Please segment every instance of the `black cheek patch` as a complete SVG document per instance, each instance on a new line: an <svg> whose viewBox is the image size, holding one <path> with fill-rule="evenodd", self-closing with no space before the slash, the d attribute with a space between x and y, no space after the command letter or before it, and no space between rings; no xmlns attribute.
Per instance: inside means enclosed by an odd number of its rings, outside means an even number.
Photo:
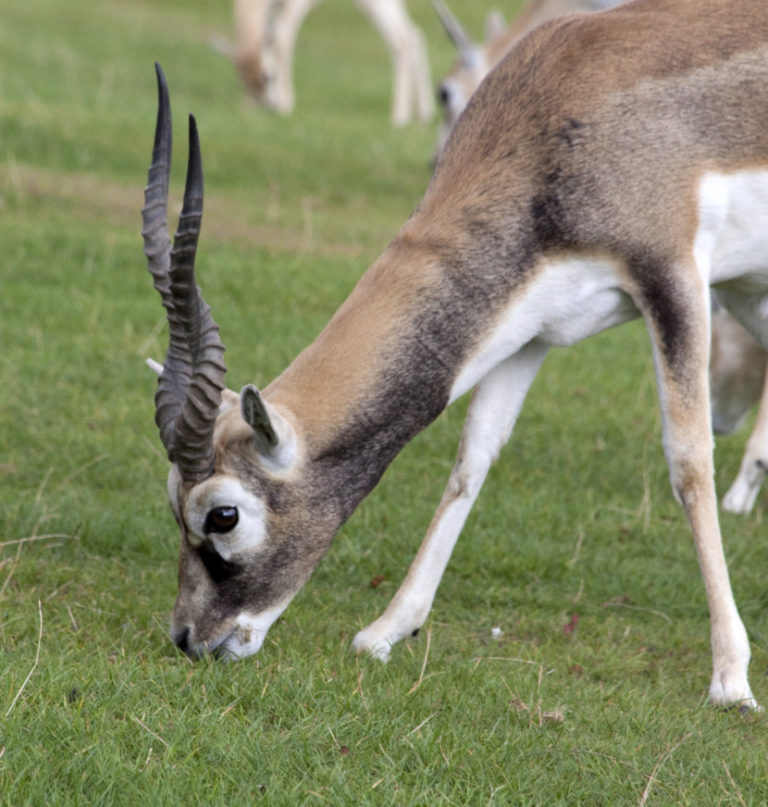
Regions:
<svg viewBox="0 0 768 807"><path fill-rule="evenodd" d="M218 553L208 541L204 541L196 550L197 553L206 570L214 583L220 583L228 580L241 574L243 570L241 566L226 560Z"/></svg>

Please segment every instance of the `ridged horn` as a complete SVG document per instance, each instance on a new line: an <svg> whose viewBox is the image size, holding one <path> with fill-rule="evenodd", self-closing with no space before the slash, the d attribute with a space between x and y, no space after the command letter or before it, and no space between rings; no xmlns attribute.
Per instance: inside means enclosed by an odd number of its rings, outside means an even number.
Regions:
<svg viewBox="0 0 768 807"><path fill-rule="evenodd" d="M460 56L462 56L469 51L474 50L476 46L472 40L458 21L441 0L432 0L433 7L447 34L459 52Z"/></svg>
<svg viewBox="0 0 768 807"><path fill-rule="evenodd" d="M189 482L202 481L214 472L213 428L221 400L226 368L223 360L224 348L219 337L219 330L195 282L194 263L202 217L203 199L203 176L198 134L193 115L189 119L189 156L183 205L172 248L167 231L167 205L172 143L171 116L167 85L161 67L156 65L158 88L158 111L152 159L142 212L144 249L153 282L166 309L169 327L169 346L155 397L156 411L155 419L170 460L176 463L183 479Z"/></svg>

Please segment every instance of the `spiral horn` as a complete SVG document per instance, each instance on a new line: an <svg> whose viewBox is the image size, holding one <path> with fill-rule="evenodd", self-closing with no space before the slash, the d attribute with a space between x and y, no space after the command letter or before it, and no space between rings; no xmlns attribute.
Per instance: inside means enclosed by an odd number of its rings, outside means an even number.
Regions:
<svg viewBox="0 0 768 807"><path fill-rule="evenodd" d="M154 285L166 310L169 327L169 346L155 397L156 410L155 419L169 459L177 465L183 479L189 482L202 481L214 472L213 429L221 400L226 368L223 360L224 348L219 337L219 330L196 284L194 264L203 211L203 175L198 133L194 117L189 117L189 155L182 211L172 247L167 231L167 206L172 144L171 112L167 85L162 69L156 64L158 91L158 110L152 158L142 211L144 250Z"/></svg>

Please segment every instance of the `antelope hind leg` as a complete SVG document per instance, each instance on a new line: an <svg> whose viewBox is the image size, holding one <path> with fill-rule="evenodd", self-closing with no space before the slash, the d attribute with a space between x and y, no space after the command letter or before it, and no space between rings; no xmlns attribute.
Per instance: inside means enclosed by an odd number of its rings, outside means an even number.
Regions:
<svg viewBox="0 0 768 807"><path fill-rule="evenodd" d="M709 335L708 298L699 299L696 278L688 284L683 276L675 299L669 301L675 311L667 310L669 320L664 323L655 320L652 312L644 311L654 351L663 427L664 445L673 491L684 508L693 534L710 614L713 672L709 693L710 701L717 706L739 705L758 708L749 685L747 672L750 655L749 640L732 594L719 525L714 481L713 448L707 372L709 338L700 338L701 334ZM670 333L670 322L674 322L674 333Z"/></svg>
<svg viewBox="0 0 768 807"><path fill-rule="evenodd" d="M752 507L766 472L766 463L768 463L768 376L764 386L756 424L749 439L737 478L723 499L723 505L726 510L738 513L748 513ZM730 289L718 289L717 294L718 299L724 306L752 335L764 350L768 350L768 295L746 295Z"/></svg>
<svg viewBox="0 0 768 807"><path fill-rule="evenodd" d="M738 514L747 514L752 510L761 485L768 469L768 374L766 377L756 423L748 440L738 475L723 498L722 503L724 510Z"/></svg>

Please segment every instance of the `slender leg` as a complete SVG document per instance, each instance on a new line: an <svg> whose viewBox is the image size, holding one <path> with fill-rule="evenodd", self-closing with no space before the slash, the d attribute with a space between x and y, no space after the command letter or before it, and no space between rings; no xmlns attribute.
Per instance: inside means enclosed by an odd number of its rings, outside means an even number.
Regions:
<svg viewBox="0 0 768 807"><path fill-rule="evenodd" d="M733 513L748 514L754 505L759 490L768 469L768 375L766 375L761 401L755 426L748 440L738 475L723 498L722 503L724 509Z"/></svg>
<svg viewBox="0 0 768 807"><path fill-rule="evenodd" d="M275 74L269 83L267 103L280 113L287 114L293 111L295 104L295 94L293 76L294 52L299 30L309 12L320 0L292 0L278 10L274 25L273 39L274 53L270 54L275 64L268 64L267 69Z"/></svg>
<svg viewBox="0 0 768 807"><path fill-rule="evenodd" d="M709 304L707 296L701 292L695 277L689 284L682 280L675 296L670 295L663 321L647 310L645 314L654 350L664 433L664 444L673 490L684 507L693 535L704 583L711 621L711 640L713 656L713 675L709 693L711 701L717 705L740 704L757 707L748 682L747 671L750 654L749 641L733 597L719 529L713 467L711 423L707 374L709 343Z"/></svg>
<svg viewBox="0 0 768 807"><path fill-rule="evenodd" d="M766 472L766 464L768 460L768 378L766 378L756 425L749 439L738 476L723 499L723 508L738 513L748 513L752 507ZM760 344L764 350L768 350L768 296L747 295L731 290L717 290L718 299L729 311L752 335Z"/></svg>
<svg viewBox="0 0 768 807"><path fill-rule="evenodd" d="M353 647L358 652L367 652L383 661L388 659L392 645L421 627L428 615L438 586L462 527L481 488L490 466L511 433L525 397L546 353L546 346L534 341L486 375L476 387L469 408L460 443L457 460L451 473L447 487L422 544L403 583L382 616L355 636Z"/></svg>
<svg viewBox="0 0 768 807"><path fill-rule="evenodd" d="M358 0L359 5L381 34L389 50L393 68L393 97L391 118L394 125L402 125L412 121L414 108L422 121L429 121L435 112L428 59L423 34L410 18L402 0Z"/></svg>
<svg viewBox="0 0 768 807"><path fill-rule="evenodd" d="M232 55L241 78L246 88L255 98L260 100L265 88L263 57L262 50L264 46L266 24L272 0L234 0L234 14L236 41Z"/></svg>

